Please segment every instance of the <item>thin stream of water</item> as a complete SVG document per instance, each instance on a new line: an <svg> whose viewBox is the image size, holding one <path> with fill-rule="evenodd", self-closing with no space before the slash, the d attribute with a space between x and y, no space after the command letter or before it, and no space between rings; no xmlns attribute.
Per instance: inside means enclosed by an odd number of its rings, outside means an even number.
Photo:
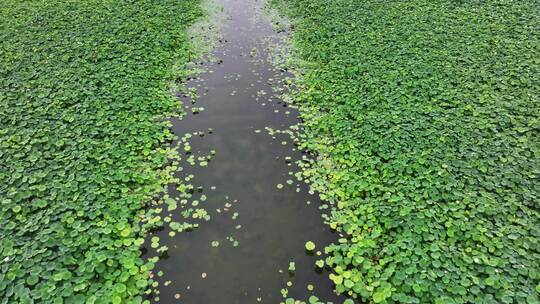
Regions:
<svg viewBox="0 0 540 304"><path fill-rule="evenodd" d="M221 304L246 303L279 303L284 301L281 290L287 287L289 296L305 301L313 294L326 302L343 303L343 298L336 296L327 271L320 273L313 267L316 260L324 257L306 254L304 244L311 239L319 250L337 238L323 222L319 208L321 204L316 195L310 195L306 185L297 181L291 174L298 171L293 162L303 157L285 134L268 135L265 127L283 130L299 122L296 110L286 106L275 95L269 83L286 76L268 62L268 51L262 41L275 34L270 23L259 16L262 3L250 0L219 0L229 17L223 26L224 43L213 51L213 55L221 60L206 64L207 71L188 83L189 87L197 89L199 96L194 107L204 107L204 111L195 115L190 112L181 120L173 120L173 131L180 137L186 133L206 131L205 137L194 136L190 141L194 158L215 151L215 155L207 166L183 164L184 170L177 176L195 175L191 183L203 191L195 193L194 198L200 201L198 207L206 209L211 217L210 221L201 223L198 229L168 237L168 228L156 233L169 248L168 257L158 262L157 271L162 270L164 275L159 278L160 303L217 303ZM294 275L288 271L290 261L295 263ZM314 289L309 291L307 285L313 285ZM292 287L287 286L288 281L293 283ZM214 129L209 135L208 128Z"/></svg>

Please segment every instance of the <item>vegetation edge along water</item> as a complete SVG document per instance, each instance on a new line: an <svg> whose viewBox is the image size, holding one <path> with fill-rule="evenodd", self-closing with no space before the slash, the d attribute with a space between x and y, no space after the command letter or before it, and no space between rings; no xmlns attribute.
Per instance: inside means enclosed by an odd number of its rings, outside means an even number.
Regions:
<svg viewBox="0 0 540 304"><path fill-rule="evenodd" d="M145 239L139 222L145 219L145 209L170 180L172 167L166 161L175 153L168 147L173 137L164 118L181 112L179 102L169 93L169 84L175 82L187 72L183 66L194 56L185 30L203 14L197 0L151 0L23 1L1 0L0 17L0 303L137 303L145 301L141 295L150 282L149 275L154 263L141 260L141 247Z"/></svg>
<svg viewBox="0 0 540 304"><path fill-rule="evenodd" d="M298 134L301 147L317 156L317 160L304 167L303 176L320 195L333 205L328 224L342 235L338 243L326 246L326 265L334 270L330 277L337 291L361 302L388 303L539 303L540 283L540 213L537 205L540 200L540 142L538 136L540 124L539 37L540 19L537 1L374 1L337 0L330 3L323 0L271 0L272 6L291 19L294 50L291 66L295 69L297 89L292 94L304 121L302 133Z"/></svg>

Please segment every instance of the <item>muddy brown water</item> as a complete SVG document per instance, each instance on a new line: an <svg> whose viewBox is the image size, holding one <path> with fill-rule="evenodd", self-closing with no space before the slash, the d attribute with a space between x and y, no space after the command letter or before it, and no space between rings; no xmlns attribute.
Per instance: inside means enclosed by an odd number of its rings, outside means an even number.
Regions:
<svg viewBox="0 0 540 304"><path fill-rule="evenodd" d="M287 76L269 64L266 39L275 34L270 23L259 15L262 4L251 0L218 0L229 16L222 26L223 43L212 52L220 60L204 63L207 71L187 83L189 87L197 89L200 96L196 100L195 107L204 107L204 111L195 115L190 112L181 120L173 120L173 130L180 138L186 133L206 131L205 137L194 136L190 141L194 156L207 155L212 149L217 152L207 166L192 165L182 162L183 171L176 173L180 178L193 173L192 185L204 189L194 194L196 200L203 194L208 198L197 206L206 210L212 218L209 222L202 221L199 228L168 237L168 228L156 233L161 239L161 243L169 247L168 255L157 263L155 272L163 271L164 275L156 278L159 283L159 303L224 303L279 303L284 301L281 290L287 287L289 296L307 302L310 295L315 295L325 302L342 303L344 298L336 296L327 271L317 272L314 265L319 256L305 253L305 243L311 239L324 254L324 246L338 239L323 222L320 202L316 195L310 195L306 185L297 181L290 173L299 171L294 164L286 162L286 157L296 160L302 158L302 153L295 150L291 139L283 134L269 135L265 127L283 130L299 122L297 110L285 106L273 92L270 82ZM291 261L295 262L296 270L292 276L288 270ZM219 246L213 248L212 241L219 241ZM307 284L314 285L313 291L308 291ZM181 221L181 217L175 214L174 219ZM277 184L282 184L284 188L278 189ZM288 281L293 283L292 287L287 286ZM291 186L287 180L295 181ZM208 128L214 129L209 135Z"/></svg>

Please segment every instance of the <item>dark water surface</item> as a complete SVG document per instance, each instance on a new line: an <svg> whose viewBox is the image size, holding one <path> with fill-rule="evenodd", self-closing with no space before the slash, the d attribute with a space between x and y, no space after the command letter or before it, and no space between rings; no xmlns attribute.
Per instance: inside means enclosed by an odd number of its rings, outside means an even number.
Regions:
<svg viewBox="0 0 540 304"><path fill-rule="evenodd" d="M230 15L223 26L224 43L212 52L223 62L206 63L208 71L200 74L200 79L189 81L188 86L197 89L200 95L196 100L195 107L204 107L204 111L195 115L188 111L188 115L179 121L174 121L173 131L180 137L187 133L207 131L204 137L194 136L190 141L195 158L215 150L216 154L206 166L190 165L182 161L183 171L176 174L182 177L192 173L195 177L191 182L195 187L203 186L202 193L196 192L193 199L197 199L203 194L208 198L196 207L206 209L211 217L210 221L201 223L199 228L169 238L167 228L157 233L162 239L161 243L169 247L168 257L158 262L156 271L163 270L164 276L159 278L160 303L279 303L285 300L279 290L288 288L289 296L306 301L312 293L324 301L343 302L334 293L326 271L320 274L315 271L314 262L321 257L306 254L304 245L309 239L317 244L317 250L323 251L325 245L336 240L321 218L320 202L316 196L308 194L308 187L298 182L290 173L299 171L294 164L286 163L286 157L291 157L293 161L302 158L302 152L293 151L294 145L286 135L276 134L274 140L264 128L285 129L298 122L297 110L284 106L273 93L270 82L285 76L268 63L264 40L275 34L269 22L256 13L262 4L249 0L220 0L226 13ZM296 262L295 276L289 274L288 268L291 261ZM314 285L314 291L308 291L307 284ZM219 246L213 248L212 241L219 241ZM173 215L174 220L182 220L180 215ZM292 281L292 287L287 287L287 281ZM212 128L213 132L208 135L207 128ZM278 189L277 184L282 184L284 188ZM287 180L295 181L291 186Z"/></svg>

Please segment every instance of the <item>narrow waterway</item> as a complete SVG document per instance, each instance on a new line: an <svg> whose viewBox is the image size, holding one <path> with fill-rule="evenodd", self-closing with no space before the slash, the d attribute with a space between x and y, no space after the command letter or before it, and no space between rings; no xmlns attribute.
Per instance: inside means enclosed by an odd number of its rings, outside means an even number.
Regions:
<svg viewBox="0 0 540 304"><path fill-rule="evenodd" d="M240 303L278 303L284 301L282 289L286 288L290 297L306 301L312 294L327 302L342 303L343 299L336 296L327 271L317 272L314 266L315 261L325 257L305 253L305 241L313 241L317 246L316 250L324 251L324 245L336 240L337 236L330 231L321 218L320 202L316 195L309 195L307 185L298 182L292 174L298 171L293 161L302 158L302 153L296 150L290 138L283 134L269 135L266 127L283 130L298 122L297 111L284 105L273 92L271 84L287 76L269 63L267 39L275 34L270 23L259 15L262 3L251 0L218 0L228 17L222 26L223 41L212 53L219 60L203 64L207 70L188 82L188 86L197 90L199 96L193 105L186 99L189 114L181 120L173 120L173 131L180 137L187 133L205 132L205 136L193 136L190 140L192 154L195 160L195 166L182 162L183 171L176 173L180 177L195 175L190 182L198 189L191 200L197 200L197 208L204 208L210 216L210 221L202 221L197 229L170 237L168 228L156 233L169 248L167 257L158 262L156 272L163 271L163 277L155 277L159 282L159 303L225 304ZM213 149L216 154L202 167L197 157L210 154ZM192 114L191 107L204 108L199 114ZM289 271L290 262L294 262L296 271Z"/></svg>

